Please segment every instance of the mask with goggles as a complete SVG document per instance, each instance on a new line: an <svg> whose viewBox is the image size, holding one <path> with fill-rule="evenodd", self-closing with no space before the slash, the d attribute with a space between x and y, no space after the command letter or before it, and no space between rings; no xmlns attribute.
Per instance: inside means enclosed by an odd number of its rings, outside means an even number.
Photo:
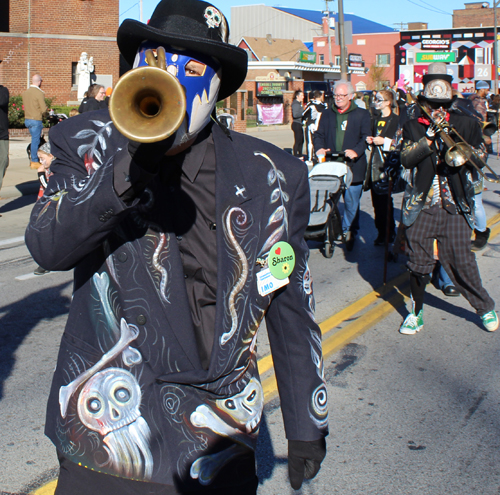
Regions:
<svg viewBox="0 0 500 495"><path fill-rule="evenodd" d="M183 144L196 136L208 123L212 112L216 104L220 85L220 67L214 58L183 49L165 46L166 58L166 70L177 79L185 91L186 101L186 115L182 124L176 132L173 147ZM148 65L145 54L146 50L152 50L155 55L159 44L145 41L141 44L135 58L134 67L144 67Z"/></svg>

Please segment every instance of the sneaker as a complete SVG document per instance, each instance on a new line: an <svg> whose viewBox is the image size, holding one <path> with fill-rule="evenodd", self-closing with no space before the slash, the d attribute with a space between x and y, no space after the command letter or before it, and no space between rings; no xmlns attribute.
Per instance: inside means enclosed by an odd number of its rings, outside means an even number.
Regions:
<svg viewBox="0 0 500 495"><path fill-rule="evenodd" d="M416 316L413 312L408 315L405 319L399 330L401 334L409 335L413 335L418 332L422 329L424 324L423 319L423 309Z"/></svg>
<svg viewBox="0 0 500 495"><path fill-rule="evenodd" d="M40 266L38 266L34 271L33 273L36 275L43 275L49 273L50 273L50 271L45 269Z"/></svg>
<svg viewBox="0 0 500 495"><path fill-rule="evenodd" d="M483 325L487 331L492 332L496 330L499 326L499 320L498 316L494 310L491 311L481 316L481 319L483 323Z"/></svg>

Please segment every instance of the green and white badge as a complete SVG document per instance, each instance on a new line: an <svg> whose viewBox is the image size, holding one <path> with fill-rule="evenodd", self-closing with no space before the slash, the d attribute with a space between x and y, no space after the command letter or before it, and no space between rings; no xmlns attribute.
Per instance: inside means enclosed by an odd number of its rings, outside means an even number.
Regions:
<svg viewBox="0 0 500 495"><path fill-rule="evenodd" d="M293 249L289 243L281 241L272 246L268 258L268 266L271 273L277 280L282 280L288 277L292 272L295 266L295 254Z"/></svg>

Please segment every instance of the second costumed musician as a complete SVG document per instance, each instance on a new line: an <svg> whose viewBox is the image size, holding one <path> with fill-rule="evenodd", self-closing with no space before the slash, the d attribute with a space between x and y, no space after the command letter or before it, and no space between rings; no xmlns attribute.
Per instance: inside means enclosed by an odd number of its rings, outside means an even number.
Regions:
<svg viewBox="0 0 500 495"><path fill-rule="evenodd" d="M447 74L446 63L429 64L429 71L423 78L424 89L418 99L424 111L422 116L405 123L403 130L403 144L401 154L401 162L406 169L408 182L403 201L403 223L406 227L409 260L407 264L410 274L410 285L413 308L399 329L402 334L413 335L423 328L423 304L426 285L434 268L434 241L437 241L439 260L449 275L454 285L469 302L481 318L483 325L487 331L495 331L500 323L494 310L495 304L483 286L474 254L471 250L471 231L475 227L472 213L474 190L472 175L473 166L468 162L461 166L449 166L446 161L447 146L443 140L442 132L452 125L463 138L480 156L485 157L482 145L481 128L475 119L447 111L452 101L452 76ZM473 155L472 159L480 168L484 164Z"/></svg>

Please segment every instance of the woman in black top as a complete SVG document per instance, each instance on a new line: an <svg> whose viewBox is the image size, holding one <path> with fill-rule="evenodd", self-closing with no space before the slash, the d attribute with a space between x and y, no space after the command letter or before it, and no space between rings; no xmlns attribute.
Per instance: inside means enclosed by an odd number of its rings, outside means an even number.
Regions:
<svg viewBox="0 0 500 495"><path fill-rule="evenodd" d="M381 246L385 243L388 215L390 215L389 224L389 241L393 242L395 235L395 226L392 197L388 193L388 179L384 171L384 163L387 152L391 150L391 145L398 129L399 119L398 108L394 101L394 93L389 90L382 90L375 93L374 106L378 113L372 120L372 136L367 137L367 143L372 146L367 175L367 188L371 188L372 203L374 208L375 224L379 234L373 244Z"/></svg>
<svg viewBox="0 0 500 495"><path fill-rule="evenodd" d="M78 111L80 114L85 112L107 108L105 101L106 93L104 86L97 84L90 85L87 93L87 97L83 99Z"/></svg>
<svg viewBox="0 0 500 495"><path fill-rule="evenodd" d="M294 94L294 98L292 104L292 117L293 119L291 127L294 134L294 138L293 155L297 157L303 157L303 149L304 137L302 123L303 106L304 94L301 90L297 90Z"/></svg>

